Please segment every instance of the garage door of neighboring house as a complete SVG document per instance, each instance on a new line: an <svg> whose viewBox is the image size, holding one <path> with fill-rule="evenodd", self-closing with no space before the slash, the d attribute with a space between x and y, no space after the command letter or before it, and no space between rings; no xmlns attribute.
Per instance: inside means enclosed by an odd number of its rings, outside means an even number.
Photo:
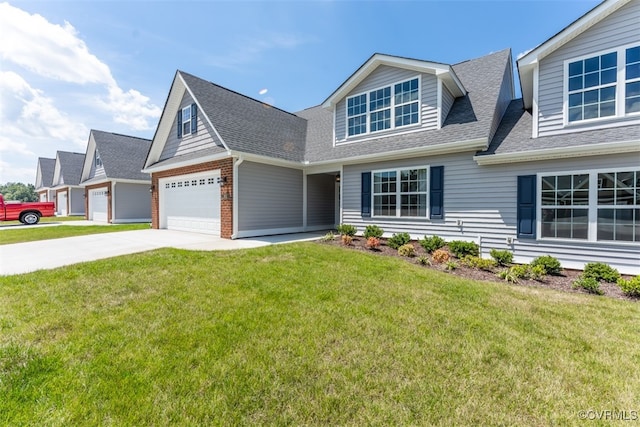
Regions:
<svg viewBox="0 0 640 427"><path fill-rule="evenodd" d="M67 192L60 192L62 193L57 193L56 201L56 205L58 209L58 212L57 210L59 216L66 216L68 215L67 206Z"/></svg>
<svg viewBox="0 0 640 427"><path fill-rule="evenodd" d="M46 193L42 193L40 194L39 195L39 201L42 202L47 202L47 197Z"/></svg>
<svg viewBox="0 0 640 427"><path fill-rule="evenodd" d="M160 198L160 228L220 235L220 185L218 181L220 170L194 174L159 179Z"/></svg>
<svg viewBox="0 0 640 427"><path fill-rule="evenodd" d="M107 196L108 192L106 187L102 188L96 189L89 191L89 219L98 222L108 222L107 206L108 206L107 200Z"/></svg>

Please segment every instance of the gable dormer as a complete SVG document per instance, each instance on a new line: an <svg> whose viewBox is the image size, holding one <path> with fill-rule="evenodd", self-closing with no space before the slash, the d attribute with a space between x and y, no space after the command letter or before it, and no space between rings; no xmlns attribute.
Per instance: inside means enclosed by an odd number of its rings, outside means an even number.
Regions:
<svg viewBox="0 0 640 427"><path fill-rule="evenodd" d="M323 107L332 110L334 114L334 144L336 145L409 132L438 129L442 126L455 98L466 95L465 89L450 65L379 54L375 54L323 103Z"/></svg>
<svg viewBox="0 0 640 427"><path fill-rule="evenodd" d="M640 20L640 0L606 0L559 33L518 60L518 66L525 108L531 109L533 120L532 137L546 136L636 124L640 123L640 32L637 27Z"/></svg>

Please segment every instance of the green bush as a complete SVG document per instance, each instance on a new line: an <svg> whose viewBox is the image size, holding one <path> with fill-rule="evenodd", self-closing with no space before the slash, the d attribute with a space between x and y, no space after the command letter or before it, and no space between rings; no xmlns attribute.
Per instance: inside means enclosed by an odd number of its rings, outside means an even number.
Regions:
<svg viewBox="0 0 640 427"><path fill-rule="evenodd" d="M382 237L384 230L378 226L376 225L367 225L366 227L363 235L365 239L372 237L378 238L378 239Z"/></svg>
<svg viewBox="0 0 640 427"><path fill-rule="evenodd" d="M424 248L426 252L430 253L447 245L444 239L436 235L429 237L425 236L422 240L419 241L420 245Z"/></svg>
<svg viewBox="0 0 640 427"><path fill-rule="evenodd" d="M492 271L496 264L494 260L489 259L485 259L475 256L467 256L461 259L461 263L466 266L472 268L489 271Z"/></svg>
<svg viewBox="0 0 640 427"><path fill-rule="evenodd" d="M548 255L544 255L536 258L530 263L532 267L538 266L542 266L545 270L545 274L555 275L559 275L562 269L561 264L558 259L552 256Z"/></svg>
<svg viewBox="0 0 640 427"><path fill-rule="evenodd" d="M572 287L578 289L576 288L581 288L591 293L597 294L601 294L603 293L600 287L600 283L596 278L592 277L581 275L572 283Z"/></svg>
<svg viewBox="0 0 640 427"><path fill-rule="evenodd" d="M633 297L640 297L640 274L628 280L621 278L617 279L617 284L625 295Z"/></svg>
<svg viewBox="0 0 640 427"><path fill-rule="evenodd" d="M402 256L408 257L412 257L415 256L415 249L413 245L409 243L403 245L398 248L398 254Z"/></svg>
<svg viewBox="0 0 640 427"><path fill-rule="evenodd" d="M335 240L336 236L332 231L330 231L322 237L321 240L322 241L324 242L331 241Z"/></svg>
<svg viewBox="0 0 640 427"><path fill-rule="evenodd" d="M430 266L431 264L431 262L427 256L423 255L422 255L417 258L417 263L421 265Z"/></svg>
<svg viewBox="0 0 640 427"><path fill-rule="evenodd" d="M506 269L501 271L496 275L502 279L508 282L513 283L518 283L518 277L516 277L511 270L512 269Z"/></svg>
<svg viewBox="0 0 640 427"><path fill-rule="evenodd" d="M546 271L544 267L540 265L537 265L529 268L529 277L532 279L536 280L540 280L546 275Z"/></svg>
<svg viewBox="0 0 640 427"><path fill-rule="evenodd" d="M410 235L408 233L404 232L402 233L393 234L392 237L387 240L387 245L393 249L397 249L401 246L406 244L409 243L410 239Z"/></svg>
<svg viewBox="0 0 640 427"><path fill-rule="evenodd" d="M524 264L522 265L515 265L509 268L509 270L516 278L521 279L526 279L530 277L531 266Z"/></svg>
<svg viewBox="0 0 640 427"><path fill-rule="evenodd" d="M479 256L479 246L475 242L457 241L453 241L448 243L449 249L453 255L460 259L466 256Z"/></svg>
<svg viewBox="0 0 640 427"><path fill-rule="evenodd" d="M337 230L339 234L344 236L345 235L353 237L356 233L358 229L354 226L350 224L340 224L337 228Z"/></svg>
<svg viewBox="0 0 640 427"><path fill-rule="evenodd" d="M620 278L620 274L617 269L613 268L608 265L604 263L598 262L592 263L587 263L584 268L583 276L593 278L599 281L603 281L611 283L615 283Z"/></svg>
<svg viewBox="0 0 640 427"><path fill-rule="evenodd" d="M448 260L450 261L446 261L445 265L445 269L450 271L454 270L458 267L457 263L453 260Z"/></svg>
<svg viewBox="0 0 640 427"><path fill-rule="evenodd" d="M507 266L513 262L513 253L507 250L503 250L491 249L490 256L495 260L498 265L503 266Z"/></svg>

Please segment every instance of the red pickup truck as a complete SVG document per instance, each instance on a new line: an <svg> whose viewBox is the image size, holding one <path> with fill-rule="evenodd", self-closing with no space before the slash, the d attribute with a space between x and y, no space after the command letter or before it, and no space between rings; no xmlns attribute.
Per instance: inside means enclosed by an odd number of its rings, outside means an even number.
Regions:
<svg viewBox="0 0 640 427"><path fill-rule="evenodd" d="M55 216L54 202L9 202L5 203L4 197L0 193L0 221L18 220L24 224L27 225L37 224L41 217L51 217Z"/></svg>

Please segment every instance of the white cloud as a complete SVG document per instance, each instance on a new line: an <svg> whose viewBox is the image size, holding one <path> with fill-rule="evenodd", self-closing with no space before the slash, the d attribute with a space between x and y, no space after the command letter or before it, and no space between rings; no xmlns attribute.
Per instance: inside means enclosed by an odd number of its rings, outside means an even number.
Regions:
<svg viewBox="0 0 640 427"><path fill-rule="evenodd" d="M149 98L134 89L126 91L120 87L113 76L109 67L91 52L74 27L66 21L64 26L51 23L40 15L28 13L7 3L0 3L0 26L3 30L0 46L0 57L4 60L44 77L57 81L81 85L95 84L103 86L106 91L95 106L111 113L114 121L128 126L132 129L139 130L151 129L161 112L161 108L151 103ZM45 105L44 110L51 111ZM30 106L37 109L38 105Z"/></svg>

